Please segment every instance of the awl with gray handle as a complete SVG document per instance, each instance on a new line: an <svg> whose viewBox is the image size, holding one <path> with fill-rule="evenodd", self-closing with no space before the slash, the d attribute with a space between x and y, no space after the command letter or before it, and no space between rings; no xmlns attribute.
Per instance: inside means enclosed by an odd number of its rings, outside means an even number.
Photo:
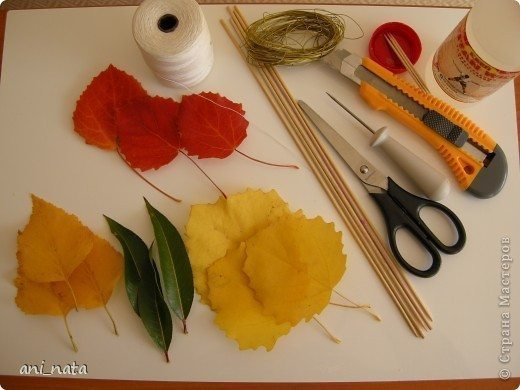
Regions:
<svg viewBox="0 0 520 390"><path fill-rule="evenodd" d="M444 175L400 143L390 136L386 126L375 131L331 94L327 92L327 95L352 116L368 130L374 135L371 138L371 146L381 149L414 183L421 191L424 195L433 200L442 200L447 196L450 190L449 181Z"/></svg>

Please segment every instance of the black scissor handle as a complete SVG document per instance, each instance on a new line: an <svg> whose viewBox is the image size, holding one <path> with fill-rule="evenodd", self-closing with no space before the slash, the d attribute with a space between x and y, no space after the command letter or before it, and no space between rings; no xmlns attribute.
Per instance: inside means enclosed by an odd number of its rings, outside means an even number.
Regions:
<svg viewBox="0 0 520 390"><path fill-rule="evenodd" d="M431 240L436 247L443 252L449 254L454 254L459 252L464 246L466 242L466 234L465 229L462 223L455 213L443 204L427 199L416 196L399 187L391 178L388 178L388 193L408 214L424 232L429 240ZM425 207L429 207L437 209L448 218L456 229L457 235L457 240L454 244L449 246L444 244L429 228L424 222L420 216L420 210Z"/></svg>
<svg viewBox="0 0 520 390"><path fill-rule="evenodd" d="M441 263L441 258L439 252L426 235L419 227L400 207L390 196L388 191L381 193L369 193L373 197L383 213L388 233L389 243L393 253L400 265L412 274L424 278L434 276L439 270ZM408 230L422 245L430 255L432 260L430 267L424 270L416 268L406 261L399 251L396 239L397 231L402 228ZM389 177L389 182L392 180Z"/></svg>

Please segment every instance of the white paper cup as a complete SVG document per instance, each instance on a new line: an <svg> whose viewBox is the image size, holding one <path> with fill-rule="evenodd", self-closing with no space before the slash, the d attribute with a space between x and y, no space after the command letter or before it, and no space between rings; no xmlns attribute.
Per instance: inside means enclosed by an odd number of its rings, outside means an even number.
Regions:
<svg viewBox="0 0 520 390"><path fill-rule="evenodd" d="M478 0L473 8L457 26L440 46L434 56L432 64L433 74L438 84L450 97L463 102L476 102L489 95L520 74L520 0Z"/></svg>

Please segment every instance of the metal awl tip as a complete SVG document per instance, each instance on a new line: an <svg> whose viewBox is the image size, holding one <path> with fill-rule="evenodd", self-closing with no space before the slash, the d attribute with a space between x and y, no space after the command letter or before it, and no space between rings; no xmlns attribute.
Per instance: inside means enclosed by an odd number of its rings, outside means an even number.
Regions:
<svg viewBox="0 0 520 390"><path fill-rule="evenodd" d="M360 118L354 113L344 105L336 98L331 94L327 91L326 94L353 117L368 130L373 134L375 134L375 131L367 124Z"/></svg>

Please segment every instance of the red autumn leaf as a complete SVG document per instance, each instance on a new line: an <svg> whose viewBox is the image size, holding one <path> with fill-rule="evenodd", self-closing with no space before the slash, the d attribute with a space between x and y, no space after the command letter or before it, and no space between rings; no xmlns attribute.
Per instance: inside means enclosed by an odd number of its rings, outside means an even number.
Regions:
<svg viewBox="0 0 520 390"><path fill-rule="evenodd" d="M169 98L168 99L157 96L138 100L130 101L119 110L117 117L118 136L117 141L121 152L129 164L134 168L138 168L144 171L152 168L157 169L173 160L178 155L179 145L179 135L177 127L177 118L180 104Z"/></svg>
<svg viewBox="0 0 520 390"><path fill-rule="evenodd" d="M74 130L84 138L87 144L91 144L104 149L116 149L116 139L117 135L116 118L117 113L121 106L130 100L139 99L147 96L146 92L138 81L133 77L109 64L108 68L95 77L83 92L76 104L76 108L73 115L74 126Z"/></svg>
<svg viewBox="0 0 520 390"><path fill-rule="evenodd" d="M200 158L224 158L230 155L246 136L246 130L249 123L243 116L244 112L241 104L235 103L225 97L209 92L204 92L196 95L183 96L180 110L178 123L181 140L181 146L187 151L188 155L194 155Z"/></svg>

